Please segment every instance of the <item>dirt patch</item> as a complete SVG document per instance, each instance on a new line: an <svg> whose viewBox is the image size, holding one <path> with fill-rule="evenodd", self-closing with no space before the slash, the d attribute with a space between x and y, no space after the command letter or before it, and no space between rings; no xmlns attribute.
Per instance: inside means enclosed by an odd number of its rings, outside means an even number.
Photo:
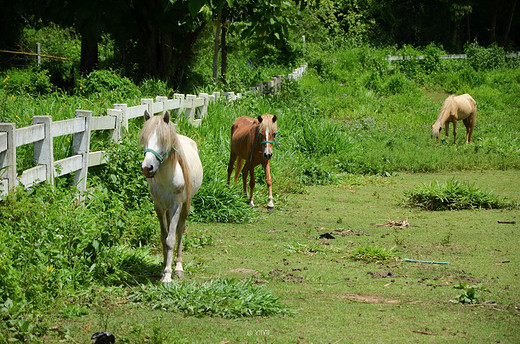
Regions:
<svg viewBox="0 0 520 344"><path fill-rule="evenodd" d="M360 302L372 304L399 304L399 300L385 299L370 295L352 294L343 294L339 297L348 299L356 302Z"/></svg>
<svg viewBox="0 0 520 344"><path fill-rule="evenodd" d="M369 271L368 273L367 271L367 275L371 275L374 278L389 278L402 277L392 271L383 271L373 272Z"/></svg>
<svg viewBox="0 0 520 344"><path fill-rule="evenodd" d="M255 275L259 274L259 272L251 269L243 268L237 268L235 269L231 269L230 272L235 273L246 274L250 274Z"/></svg>
<svg viewBox="0 0 520 344"><path fill-rule="evenodd" d="M292 272L281 270L283 269L274 269L269 272L269 277L270 277L274 280L280 280L284 282L302 283L306 282L303 276L298 276Z"/></svg>
<svg viewBox="0 0 520 344"><path fill-rule="evenodd" d="M409 227L409 224L408 219L404 220L393 220L389 219L388 218L387 223L380 224L376 224L376 226L383 226L395 229L401 229Z"/></svg>

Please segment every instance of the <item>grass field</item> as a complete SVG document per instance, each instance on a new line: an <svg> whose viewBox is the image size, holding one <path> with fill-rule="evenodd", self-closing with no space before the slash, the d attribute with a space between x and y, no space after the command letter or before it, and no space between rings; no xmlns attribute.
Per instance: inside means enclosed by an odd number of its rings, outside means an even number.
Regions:
<svg viewBox="0 0 520 344"><path fill-rule="evenodd" d="M187 282L219 278L251 279L268 290L294 311L295 315L247 318L233 320L211 317L191 317L126 302L124 297L106 296L95 302L89 315L66 321L58 317L55 321L56 331L47 338L48 342L57 341L65 332L72 338L70 342L85 343L91 334L100 330L110 331L122 343L423 343L517 343L520 339L520 257L516 253L520 235L520 213L518 209L500 210L426 211L400 206L404 191L425 183L455 179L474 183L483 189L511 199L520 199L520 171L477 171L430 174L401 174L388 178L356 178L336 186L310 186L306 195L290 195L271 213L261 209L261 219L255 223L238 225L189 223L189 231L199 231L213 238L211 245L195 249L185 254L185 262L194 269L185 277ZM356 248L365 245L394 249L399 255L383 262L354 261L349 254ZM485 285L489 291L484 293L482 302L476 306L452 303L460 291L453 287L461 282ZM450 262L446 265L402 262L402 258ZM410 226L403 228L389 228L390 221L407 220ZM336 239L318 239L323 233L331 233ZM514 225L497 221L516 221Z"/></svg>
<svg viewBox="0 0 520 344"><path fill-rule="evenodd" d="M384 56L399 53L395 48L376 49L368 45L309 47L309 69L300 81L284 85L282 93L260 97L247 94L235 103L218 102L197 129L180 120L178 132L192 137L199 145L205 181L194 199L184 243L186 279L164 287L158 282L161 269L159 229L147 185L140 172L142 148L136 143L142 120L134 120L120 144L110 146L103 135L94 137L91 144L96 149L107 149L111 163L88 170L89 190L83 204L69 186L69 178L58 178L56 189L43 185L0 201L0 342L90 343L90 336L97 331L114 332L116 343L516 343L520 341L520 261L516 253L519 241L520 201L520 70L518 60L484 68L470 58L467 61L407 60L389 65ZM114 103L139 104L139 97L172 92L164 83L149 80L138 86L105 70L81 79L74 94L40 93L25 86L40 84L29 81L40 75L42 86L50 86L44 76L30 71L7 71L0 89L0 120L16 122L18 128L30 124L34 115L51 114L55 121L72 117L76 108L93 109L97 116ZM280 146L276 147L272 162L276 210L272 214L266 210L265 174L258 168L254 210L248 207L239 186L225 186L227 162L229 157L229 129L235 118L243 115L277 114ZM465 127L459 124L458 145L453 145L451 135L436 142L430 139L430 126L435 120L444 98L451 93L470 93L477 101L477 122L471 144L464 145ZM449 192L471 185L462 192L457 206L470 206L473 210L431 211L408 206L407 190L449 198L434 187L444 185ZM17 149L18 170L34 165L31 146ZM473 195L505 205L505 209L481 210ZM69 155L70 144L65 138L55 140L55 158ZM406 262L402 259L449 262L449 265Z"/></svg>

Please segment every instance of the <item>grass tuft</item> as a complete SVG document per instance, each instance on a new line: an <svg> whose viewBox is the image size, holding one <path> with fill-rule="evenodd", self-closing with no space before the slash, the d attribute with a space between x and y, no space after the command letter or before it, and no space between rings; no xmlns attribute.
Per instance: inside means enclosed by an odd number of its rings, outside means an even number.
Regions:
<svg viewBox="0 0 520 344"><path fill-rule="evenodd" d="M228 318L279 315L290 315L294 313L291 309L284 305L274 296L263 287L254 285L250 280L238 281L231 279L223 279L219 278L205 283L184 283L175 281L169 284L153 285L154 284L142 285L132 293L129 297L132 302L149 304L155 309L162 309L173 312L179 312L189 316L201 317L206 316Z"/></svg>
<svg viewBox="0 0 520 344"><path fill-rule="evenodd" d="M389 260L397 256L399 254L395 250L395 248L390 248L390 249L378 247L377 246L365 245L366 246L361 246L354 248L350 254L351 259L358 260L368 262L380 262Z"/></svg>
<svg viewBox="0 0 520 344"><path fill-rule="evenodd" d="M492 193L482 191L474 185L467 182L461 182L453 179L444 183L434 182L429 185L424 184L414 189L404 192L405 199L404 203L410 206L414 206L428 210L457 210L482 208L487 209L499 209L513 207L515 203Z"/></svg>

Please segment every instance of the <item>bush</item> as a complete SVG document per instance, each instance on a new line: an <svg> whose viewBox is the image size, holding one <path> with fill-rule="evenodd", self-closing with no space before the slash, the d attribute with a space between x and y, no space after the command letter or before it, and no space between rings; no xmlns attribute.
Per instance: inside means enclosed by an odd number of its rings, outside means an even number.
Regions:
<svg viewBox="0 0 520 344"><path fill-rule="evenodd" d="M53 92L54 88L50 80L49 74L47 70L26 69L28 70L13 69L5 72L1 86L8 94L18 95L27 94L34 96L42 95L46 95Z"/></svg>
<svg viewBox="0 0 520 344"><path fill-rule="evenodd" d="M140 95L138 88L132 83L132 81L125 77L121 77L112 71L106 70L97 70L92 72L86 77L79 80L76 88L76 92L84 96L99 97L106 97L108 93L112 97L118 97L121 99L128 97Z"/></svg>
<svg viewBox="0 0 520 344"><path fill-rule="evenodd" d="M480 71L499 68L505 66L506 56L504 49L500 47L495 43L486 48L479 46L476 41L469 44L465 47L465 51L467 55L468 61L471 67L476 70Z"/></svg>

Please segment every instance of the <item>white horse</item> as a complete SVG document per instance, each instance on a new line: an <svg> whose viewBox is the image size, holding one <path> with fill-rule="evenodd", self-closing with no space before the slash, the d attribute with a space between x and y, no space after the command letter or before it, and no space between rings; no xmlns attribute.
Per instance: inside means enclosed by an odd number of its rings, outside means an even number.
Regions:
<svg viewBox="0 0 520 344"><path fill-rule="evenodd" d="M466 138L466 143L470 143L472 134L476 121L476 113L477 109L475 100L468 94L462 94L464 95L456 96L450 95L444 102L441 108L437 121L432 126L431 137L438 139L443 126L445 125L446 136L448 136L449 122L453 124L454 143L456 144L456 131L457 121L462 120L465 124L467 133Z"/></svg>
<svg viewBox="0 0 520 344"><path fill-rule="evenodd" d="M197 144L191 139L185 136L177 134L168 112L163 116L159 115L151 117L146 111L145 116L146 121L141 131L139 141L144 147L144 159L142 163L142 173L147 178L156 213L160 223L164 259L163 264L163 271L161 281L165 283L171 282L173 254L176 253L175 264L175 274L179 277L183 277L182 256L182 239L185 228L186 219L189 213L190 206L193 195L199 190L203 179L203 171L198 152Z"/></svg>

